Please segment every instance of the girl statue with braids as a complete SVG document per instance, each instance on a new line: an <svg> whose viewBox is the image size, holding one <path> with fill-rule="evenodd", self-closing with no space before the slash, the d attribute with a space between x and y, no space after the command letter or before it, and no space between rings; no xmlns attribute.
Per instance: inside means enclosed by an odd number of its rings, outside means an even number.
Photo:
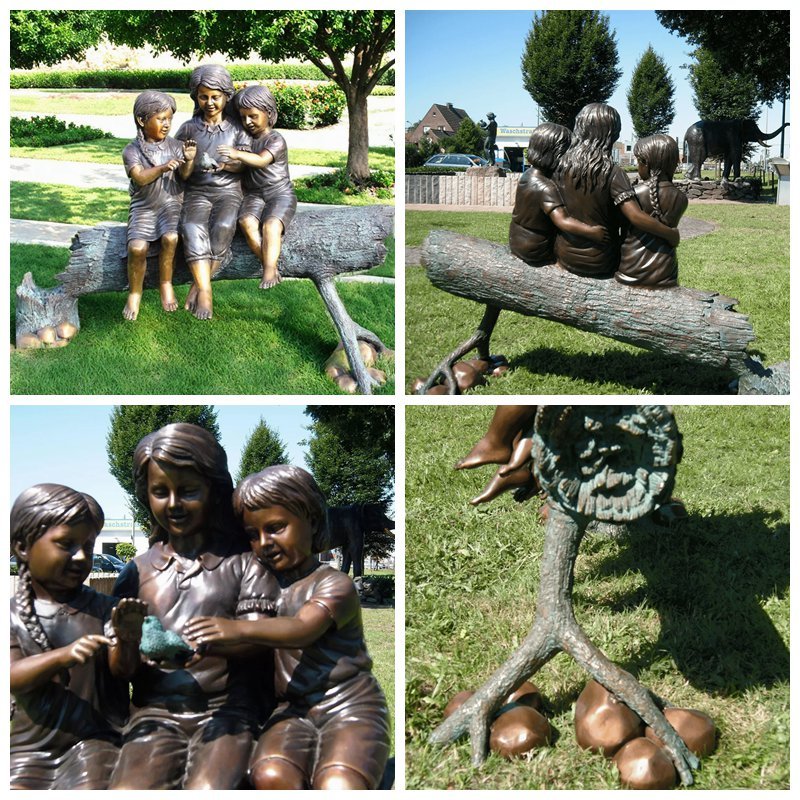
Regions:
<svg viewBox="0 0 800 800"><path fill-rule="evenodd" d="M129 295L123 312L125 318L132 321L138 317L146 269L146 260L151 244L157 243L159 258L159 283L162 308L168 312L175 311L177 307L172 281L174 259L178 241L178 229L183 199L183 182L177 176L188 177L187 161L194 157L194 148L187 142L182 143L168 135L176 107L175 101L170 95L157 91L145 91L136 98L133 111L138 137L125 147L122 157L126 172L130 179L130 208L127 233Z"/></svg>
<svg viewBox="0 0 800 800"><path fill-rule="evenodd" d="M187 156L184 175L188 178L180 224L185 259L194 280L185 307L198 319L211 319L213 310L211 279L220 268L235 235L238 213L242 200L241 173L245 166L239 161L231 161L219 148L250 149L250 140L234 114L230 102L234 94L234 86L230 75L224 67L217 65L205 65L193 69L189 81L190 95L195 104L194 116L181 126L175 137L193 149L194 157Z"/></svg>
<svg viewBox="0 0 800 800"><path fill-rule="evenodd" d="M642 211L624 170L613 162L612 149L621 132L621 121L617 110L603 103L593 103L584 107L576 117L571 144L563 156L556 178L561 197L571 216L588 225L598 225L609 231L610 237L601 243L561 229L557 229L554 250L557 263L570 272L591 277L610 277L618 269L620 261L621 227L625 221L653 235L667 240L672 247L677 247L680 238L677 230Z"/></svg>
<svg viewBox="0 0 800 800"><path fill-rule="evenodd" d="M634 148L634 154L638 161L638 173L643 182L635 186L635 196L643 212L676 230L680 219L688 205L688 197L673 185L672 179L679 162L678 142L668 135L659 134L639 139ZM615 276L618 281L627 285L657 288L677 286L678 268L676 249L664 238L639 227L634 222L628 229L627 235L622 244L620 264Z"/></svg>
<svg viewBox="0 0 800 800"><path fill-rule="evenodd" d="M11 509L12 548L20 568L16 594L11 601L11 691L14 698L10 739L11 789L107 789L121 741L120 733L128 712L128 680L139 663L139 641L147 604L135 599L118 601L83 585L92 568L94 542L105 521L102 510L92 497L58 484L40 484L23 491Z"/></svg>
<svg viewBox="0 0 800 800"><path fill-rule="evenodd" d="M136 496L149 510L152 527L149 550L128 563L119 576L114 595L143 599L165 629L181 636L188 621L198 615L234 618L272 611L270 590L277 594L277 583L250 553L248 541L232 510L233 487L225 452L211 433L196 425L175 422L141 439L134 453L134 480ZM272 707L272 660L259 653L258 661L219 645L194 649L194 653L186 659L143 661L132 680L131 715L124 731L124 743L109 787L115 789L236 789L245 777L255 733Z"/></svg>

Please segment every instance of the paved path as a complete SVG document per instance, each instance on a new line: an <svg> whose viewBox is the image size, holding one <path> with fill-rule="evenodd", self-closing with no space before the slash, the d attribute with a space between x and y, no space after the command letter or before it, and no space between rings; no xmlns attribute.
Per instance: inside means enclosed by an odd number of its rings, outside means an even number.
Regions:
<svg viewBox="0 0 800 800"><path fill-rule="evenodd" d="M102 164L22 158L10 158L9 176L11 181L58 184L88 188L112 188L127 191L129 187L129 180L126 176L121 161L119 166ZM297 165L290 165L290 176L292 180L308 175L325 172L332 172L334 168Z"/></svg>

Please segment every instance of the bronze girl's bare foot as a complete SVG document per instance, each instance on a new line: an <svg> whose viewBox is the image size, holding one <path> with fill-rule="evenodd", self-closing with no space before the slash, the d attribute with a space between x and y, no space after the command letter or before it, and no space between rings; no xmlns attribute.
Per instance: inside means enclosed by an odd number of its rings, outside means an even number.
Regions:
<svg viewBox="0 0 800 800"><path fill-rule="evenodd" d="M160 284L160 290L161 302L163 310L169 312L177 311L178 305L171 282L164 282Z"/></svg>
<svg viewBox="0 0 800 800"><path fill-rule="evenodd" d="M132 321L136 320L138 315L141 301L141 294L135 293L129 293L126 304L123 310L123 317L128 320Z"/></svg>
<svg viewBox="0 0 800 800"><path fill-rule="evenodd" d="M196 295L196 301L192 313L197 319L206 320L212 318L213 305L211 289L207 290L197 290Z"/></svg>
<svg viewBox="0 0 800 800"><path fill-rule="evenodd" d="M191 286L185 302L184 308L190 312L194 314L196 307L198 290L196 284L193 283Z"/></svg>
<svg viewBox="0 0 800 800"><path fill-rule="evenodd" d="M262 275L262 279L259 285L259 289L269 289L275 287L283 280L277 270L272 271L270 274L265 270Z"/></svg>

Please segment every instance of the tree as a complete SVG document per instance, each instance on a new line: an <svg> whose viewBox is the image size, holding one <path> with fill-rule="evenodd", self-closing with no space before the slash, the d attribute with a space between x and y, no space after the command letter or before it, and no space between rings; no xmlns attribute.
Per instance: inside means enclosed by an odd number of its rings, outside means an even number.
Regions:
<svg viewBox="0 0 800 800"><path fill-rule="evenodd" d="M703 47L691 53L695 61L689 66L689 80L694 93L693 99L701 120L757 118L758 90L754 77L741 73L732 73L723 67L712 52Z"/></svg>
<svg viewBox="0 0 800 800"><path fill-rule="evenodd" d="M545 119L572 128L577 114L587 103L607 101L617 85L622 72L617 68L618 56L615 35L609 28L608 17L598 11L569 10L535 13L530 31L526 39L521 65L524 87L539 106Z"/></svg>
<svg viewBox="0 0 800 800"><path fill-rule="evenodd" d="M126 562L132 560L136 555L136 546L129 542L118 542L115 547L115 553L117 557Z"/></svg>
<svg viewBox="0 0 800 800"><path fill-rule="evenodd" d="M10 62L12 68L31 69L41 65L50 65L68 58L80 59L87 49L97 44L103 32L104 24L104 12L88 11L15 10L10 12L9 24L10 36Z"/></svg>
<svg viewBox="0 0 800 800"><path fill-rule="evenodd" d="M757 102L771 105L774 100L788 97L790 66L790 10L748 11L716 11L657 11L656 15L663 26L675 33L686 38L689 43L712 53L724 75L749 75L754 82Z"/></svg>
<svg viewBox="0 0 800 800"><path fill-rule="evenodd" d="M127 495L129 509L136 523L145 530L149 529L150 520L148 511L136 498L133 480L133 455L138 442L146 435L170 423L177 422L189 422L200 426L211 432L218 441L220 437L216 412L212 406L196 405L116 405L111 415L111 423L107 440L107 451L110 471Z"/></svg>
<svg viewBox="0 0 800 800"><path fill-rule="evenodd" d="M312 419L309 447L306 463L332 507L357 503L389 503L393 495L394 467L394 406L308 406L305 413ZM379 532L368 535L365 542L365 553L383 557L392 551L393 537Z"/></svg>
<svg viewBox="0 0 800 800"><path fill-rule="evenodd" d="M287 464L289 460L285 449L286 445L279 435L261 418L251 433L242 451L236 483L240 482L244 477L262 470L269 466L280 464Z"/></svg>
<svg viewBox="0 0 800 800"><path fill-rule="evenodd" d="M453 152L483 155L483 143L486 137L486 132L468 117L463 119L451 140L454 146Z"/></svg>
<svg viewBox="0 0 800 800"><path fill-rule="evenodd" d="M640 138L659 133L666 133L675 116L674 99L674 84L665 61L649 45L634 70L627 96L628 109L631 116L636 137Z"/></svg>
<svg viewBox="0 0 800 800"><path fill-rule="evenodd" d="M314 64L344 92L347 102L349 125L349 144L346 171L356 182L369 178L368 151L368 120L367 99L380 79L394 64L394 59L383 60L394 48L395 12L384 10L331 11L107 11L107 34L113 42L135 46L148 44L157 52L170 52L187 63L191 58L219 52L233 59L247 58L254 52L266 61L277 61L287 58L299 58ZM353 63L347 68L344 62L350 58Z"/></svg>

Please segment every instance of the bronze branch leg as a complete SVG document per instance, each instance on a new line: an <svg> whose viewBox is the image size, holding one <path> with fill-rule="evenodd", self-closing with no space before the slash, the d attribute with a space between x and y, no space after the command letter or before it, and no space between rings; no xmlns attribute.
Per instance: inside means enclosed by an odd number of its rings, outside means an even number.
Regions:
<svg viewBox="0 0 800 800"><path fill-rule="evenodd" d="M453 364L473 349L477 348L479 358L488 359L490 339L498 319L501 309L495 306L487 305L478 327L471 337L463 342L440 362L417 393L424 394L432 387L441 375L450 395L458 394L456 381L452 370Z"/></svg>
<svg viewBox="0 0 800 800"><path fill-rule="evenodd" d="M593 645L574 618L571 599L575 561L588 519L571 517L551 501L546 529L535 620L532 629L521 645L476 693L434 730L430 737L431 743L442 744L453 741L468 731L471 740L473 764L478 765L486 758L490 726L493 716L509 693L534 674L559 651L567 652L599 682L642 717L664 742L683 783L687 786L693 782L691 770L699 765L699 761L680 739L656 705L648 691L631 675L609 661L601 651Z"/></svg>

